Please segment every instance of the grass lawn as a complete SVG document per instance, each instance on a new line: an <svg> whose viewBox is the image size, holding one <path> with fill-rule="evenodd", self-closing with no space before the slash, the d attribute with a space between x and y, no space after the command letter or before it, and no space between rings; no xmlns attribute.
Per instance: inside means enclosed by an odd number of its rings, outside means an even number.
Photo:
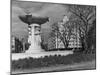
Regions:
<svg viewBox="0 0 100 75"><path fill-rule="evenodd" d="M95 63L95 54L84 54L76 53L72 55L62 56L58 55L50 56L46 56L43 58L31 58L31 57L29 58L21 59L14 61L12 61L12 71L13 75L15 73L30 73L35 72L33 73L38 72L43 72L58 71L71 70L75 70L90 69L94 69L96 68Z"/></svg>
<svg viewBox="0 0 100 75"><path fill-rule="evenodd" d="M95 61L93 60L94 61L86 62L76 63L69 65L63 65L59 64L61 65L57 65L46 67L38 68L28 69L18 70L12 71L12 74L16 74L20 73L18 74L25 73L35 73L48 72L53 72L66 71L80 70L91 70L96 68Z"/></svg>

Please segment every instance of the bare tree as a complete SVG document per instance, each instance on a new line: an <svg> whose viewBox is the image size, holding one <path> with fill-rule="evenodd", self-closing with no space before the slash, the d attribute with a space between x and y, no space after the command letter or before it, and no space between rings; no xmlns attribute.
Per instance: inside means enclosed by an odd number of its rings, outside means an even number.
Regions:
<svg viewBox="0 0 100 75"><path fill-rule="evenodd" d="M72 19L72 23L73 22L77 23L78 28L81 42L82 42L82 46L84 46L84 50L88 50L87 38L89 29L93 24L94 19L95 21L96 15L96 7L95 6L91 6L77 5L69 5L69 11L73 14L71 15Z"/></svg>
<svg viewBox="0 0 100 75"><path fill-rule="evenodd" d="M65 49L67 49L70 41L71 36L74 35L73 30L74 30L74 26L71 24L70 23L72 22L69 21L67 21L63 24L60 23L60 25L58 21L58 23L54 23L52 26L52 29L51 36L59 38L64 45Z"/></svg>

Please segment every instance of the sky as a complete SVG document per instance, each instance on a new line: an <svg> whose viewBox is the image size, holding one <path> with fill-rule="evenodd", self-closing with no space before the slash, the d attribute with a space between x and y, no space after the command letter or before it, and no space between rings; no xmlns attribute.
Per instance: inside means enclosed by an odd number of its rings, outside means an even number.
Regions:
<svg viewBox="0 0 100 75"><path fill-rule="evenodd" d="M68 7L63 5L63 4L46 3L40 2L31 2L19 1L16 0L12 1L11 11L12 15L11 13L12 25L11 24L12 29L12 35L20 38L28 36L28 29L27 27L28 25L22 22L18 17L20 15L26 15L27 11L29 11L32 15L39 16L45 16L49 17L49 22L46 23L42 25L41 26L42 33L43 32L47 34L49 33L51 29L50 26L51 25L56 22L61 21L63 19L64 15L67 15L68 17L70 16L70 12L68 12Z"/></svg>

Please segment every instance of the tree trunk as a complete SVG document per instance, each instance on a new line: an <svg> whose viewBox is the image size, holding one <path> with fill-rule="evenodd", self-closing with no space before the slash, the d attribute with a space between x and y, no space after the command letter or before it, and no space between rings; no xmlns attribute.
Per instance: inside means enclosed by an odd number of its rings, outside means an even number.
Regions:
<svg viewBox="0 0 100 75"><path fill-rule="evenodd" d="M68 50L68 43L66 42L65 46L64 44L66 50L67 48Z"/></svg>
<svg viewBox="0 0 100 75"><path fill-rule="evenodd" d="M67 42L63 36L61 39L61 40L63 43L66 50L68 47L68 43L69 45L68 40Z"/></svg>
<svg viewBox="0 0 100 75"><path fill-rule="evenodd" d="M84 49L82 51L86 53L88 52L88 45L87 40L87 36L84 36L81 41L82 45L82 49Z"/></svg>
<svg viewBox="0 0 100 75"><path fill-rule="evenodd" d="M85 36L84 41L84 46L86 52L88 50L87 39Z"/></svg>
<svg viewBox="0 0 100 75"><path fill-rule="evenodd" d="M65 39L63 43L64 43L64 46L67 51L69 43L66 39Z"/></svg>

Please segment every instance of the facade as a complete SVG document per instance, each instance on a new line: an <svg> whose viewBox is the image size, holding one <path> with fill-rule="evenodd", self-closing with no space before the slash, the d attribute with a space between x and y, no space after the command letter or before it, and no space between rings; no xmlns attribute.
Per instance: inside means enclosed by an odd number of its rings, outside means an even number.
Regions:
<svg viewBox="0 0 100 75"><path fill-rule="evenodd" d="M69 40L68 38L69 42L68 48L80 48L81 46L80 39L79 41L80 35L79 37L79 32L75 26L71 32L72 32L72 35L71 35ZM59 37L60 36L56 34L58 33L54 33L57 35L54 37L52 37L48 39L48 49L62 49L63 48L64 50L65 47L63 43ZM67 16L63 16L65 17L63 18L62 22L58 22L59 31L62 35L63 33L63 32L65 28L64 28L63 24L64 24L69 20ZM69 31L66 31L66 32L68 35ZM67 36L66 34L66 39L67 37ZM67 27L66 29L67 30Z"/></svg>
<svg viewBox="0 0 100 75"><path fill-rule="evenodd" d="M11 42L11 52L14 53L19 53L23 52L23 45L22 41L21 41L17 38L13 36L12 35Z"/></svg>
<svg viewBox="0 0 100 75"><path fill-rule="evenodd" d="M78 32L77 33L75 28L73 32L75 35L71 35L70 39L69 39L69 45L68 45L68 48L78 48L81 47L81 44L79 39L79 35ZM60 38L57 38L55 39L56 40L56 48L65 48L63 42L60 40ZM76 36L75 35L76 35ZM67 37L67 36L66 37Z"/></svg>
<svg viewBox="0 0 100 75"><path fill-rule="evenodd" d="M65 48L63 42L59 39L61 38L54 37L52 37L48 39L48 48L49 50L54 49L64 49ZM77 34L75 35L77 36L71 35L71 39L70 37L68 48L81 48L81 43L79 39L79 35L78 32L74 31L73 33ZM75 28L75 30L76 30L76 29Z"/></svg>

